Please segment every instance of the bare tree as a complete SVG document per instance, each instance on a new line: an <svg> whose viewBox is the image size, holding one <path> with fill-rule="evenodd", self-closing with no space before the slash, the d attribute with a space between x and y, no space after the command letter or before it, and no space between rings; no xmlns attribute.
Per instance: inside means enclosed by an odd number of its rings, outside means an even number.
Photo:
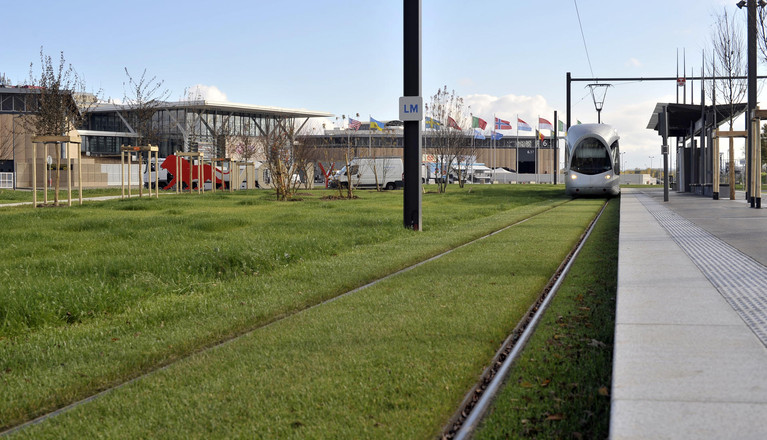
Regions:
<svg viewBox="0 0 767 440"><path fill-rule="evenodd" d="M479 148L477 144L477 134L475 130L473 121L475 117L470 111L470 115L472 121L472 125L471 140L465 151L465 160L467 163L467 168L466 172L468 176L468 161L471 160L472 164L476 162L477 154ZM473 170L472 168L472 178L474 178ZM484 135L482 135L481 139L484 139ZM463 187L463 183L461 183L461 187ZM468 110L471 110L469 106Z"/></svg>
<svg viewBox="0 0 767 440"><path fill-rule="evenodd" d="M254 126L250 122L244 122L241 132L234 136L231 148L227 150L227 156L230 157L236 155L242 160L248 161L255 160L260 150L260 136L255 135Z"/></svg>
<svg viewBox="0 0 767 440"><path fill-rule="evenodd" d="M375 181L376 190L380 192L384 189L383 184L386 184L388 178L392 177L391 175L392 161L390 157L383 157L379 159L375 153L371 153L371 160L369 163L373 173ZM387 126L384 132L385 135L381 138L379 147L384 148L388 147L392 148L396 148L398 135L395 129Z"/></svg>
<svg viewBox="0 0 767 440"><path fill-rule="evenodd" d="M13 119L8 118L0 120L0 160L9 160L13 155L13 149L14 135L18 133L18 131L14 132L15 126Z"/></svg>
<svg viewBox="0 0 767 440"><path fill-rule="evenodd" d="M465 180L459 163L470 148L470 139L463 134L462 127L467 127L467 118L465 111L463 99L452 91L448 92L446 85L442 89L438 89L437 93L431 97L430 102L425 107L428 116L442 123L439 129L435 129L427 138L430 143L428 149L434 156L437 163L438 172L441 177L437 179L439 193L445 193L451 175L455 170L459 182Z"/></svg>
<svg viewBox="0 0 767 440"><path fill-rule="evenodd" d="M127 79L123 84L124 90L124 102L129 109L129 120L137 136L136 143L141 146L152 144L157 145L160 139L159 126L154 120L157 113L160 108L170 96L168 89L163 88L165 80L157 80L156 76L147 79L145 68L140 77L134 78L127 68L124 68Z"/></svg>
<svg viewBox="0 0 767 440"><path fill-rule="evenodd" d="M767 12L764 7L757 8L758 12L757 21L757 43L760 57L760 61L767 63Z"/></svg>
<svg viewBox="0 0 767 440"><path fill-rule="evenodd" d="M198 86L197 88L186 88L182 99L190 110L185 110L183 121L179 124L186 140L190 145L190 151L193 146L200 152L206 152L212 158L232 157L235 153L243 159L248 159L253 156L252 151L245 151L240 148L240 154L236 151L245 139L240 136L244 130L241 126L238 130L232 113L219 112L209 113L202 110L201 105L206 100ZM256 124L248 125L248 130ZM255 134L248 137L254 138ZM251 144L250 139L246 143Z"/></svg>
<svg viewBox="0 0 767 440"><path fill-rule="evenodd" d="M293 118L281 118L276 121L262 137L263 155L265 159L265 163L272 179L278 200L289 200L293 198L300 184L299 176L306 171L312 145L304 139L302 129Z"/></svg>
<svg viewBox="0 0 767 440"><path fill-rule="evenodd" d="M346 129L347 133L347 148L344 154L344 166L342 169L346 169L347 179L346 184L342 185L339 181L338 187L339 197L345 197L351 200L354 196L354 189L357 184L353 184L353 177L358 173L353 173L352 159L355 157L358 147L356 144L357 138L352 136L352 131L356 132L359 129L360 125L358 124L353 127L351 125L352 121L351 114L349 117L349 125ZM346 115L342 115L342 120L346 120ZM359 113L356 113L356 118L360 117Z"/></svg>
<svg viewBox="0 0 767 440"><path fill-rule="evenodd" d="M746 68L744 44L742 31L738 20L728 15L727 9L724 7L722 14L715 17L714 32L712 36L713 54L710 76L714 77L718 76L727 77L720 80L714 80L707 91L712 102L719 100L729 106L729 130L733 129L735 105L742 102L747 92L747 84L745 80L734 78L740 76L745 76ZM734 139L729 137L729 177L730 199L735 200L734 145Z"/></svg>
<svg viewBox="0 0 767 440"><path fill-rule="evenodd" d="M21 119L27 124L24 128L38 136L65 136L82 122L84 111L78 108L78 104L87 105L95 103L95 96L86 94L84 82L78 75L71 65L66 63L63 52L60 53L59 64L55 66L50 56L45 56L42 46L40 52L41 72L39 76L33 75L33 63L30 64L30 85L33 92L27 95L27 108L34 108L34 117ZM54 205L58 206L59 200L61 161L61 148L56 148L56 163ZM94 97L93 99L75 99L76 94Z"/></svg>

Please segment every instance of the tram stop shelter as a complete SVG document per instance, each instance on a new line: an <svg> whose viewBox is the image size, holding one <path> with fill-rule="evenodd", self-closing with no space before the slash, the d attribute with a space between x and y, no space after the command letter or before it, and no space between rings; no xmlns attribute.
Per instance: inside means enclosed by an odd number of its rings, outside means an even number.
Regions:
<svg viewBox="0 0 767 440"><path fill-rule="evenodd" d="M731 117L736 118L747 110L747 103L736 104L704 105L689 104L657 103L646 128L659 132L659 120L665 106L668 116L668 136L677 139L675 148L676 166L673 172L675 179L673 187L677 192L688 192L706 196L713 196L714 170L719 168L715 162L721 160L714 156L713 139L717 128L727 123ZM723 182L721 192L727 194L727 185ZM723 153L728 147L725 142L721 147ZM743 129L734 126L733 130ZM659 136L659 146L662 141Z"/></svg>

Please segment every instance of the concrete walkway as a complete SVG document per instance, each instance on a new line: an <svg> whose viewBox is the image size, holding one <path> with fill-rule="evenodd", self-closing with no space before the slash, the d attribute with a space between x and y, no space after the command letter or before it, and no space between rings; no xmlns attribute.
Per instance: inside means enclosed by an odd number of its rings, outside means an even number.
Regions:
<svg viewBox="0 0 767 440"><path fill-rule="evenodd" d="M104 196L84 197L82 202L102 201L118 199L123 197L120 195L113 196ZM23 206L30 206L34 203L30 201L28 202L19 202L0 204L0 208L8 207ZM72 206L79 205L79 197L73 197L72 202ZM67 198L64 198L59 200L62 205L67 205ZM139 196L138 192L131 194L130 198L138 198ZM38 200L38 204L44 203L42 200ZM49 199L49 203L52 203L52 198ZM172 193L160 193L163 195ZM146 193L143 197L149 197ZM151 197L153 198L156 196L152 195Z"/></svg>
<svg viewBox="0 0 767 440"><path fill-rule="evenodd" d="M610 433L613 439L767 439L767 270L767 210L750 209L740 193L736 201L711 199L671 192L669 202L663 202L662 190L624 189L621 204L618 287Z"/></svg>

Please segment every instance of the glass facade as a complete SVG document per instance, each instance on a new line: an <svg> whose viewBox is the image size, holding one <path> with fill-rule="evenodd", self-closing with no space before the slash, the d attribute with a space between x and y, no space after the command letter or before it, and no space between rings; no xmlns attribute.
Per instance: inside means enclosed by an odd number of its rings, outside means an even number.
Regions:
<svg viewBox="0 0 767 440"><path fill-rule="evenodd" d="M255 138L275 128L278 122L286 117L262 112L228 111L198 105L192 106L177 105L178 106L157 108L150 121L142 124L138 117L138 112L127 107L117 107L110 109L95 109L88 114L80 129L90 131L84 138L82 150L94 156L115 155L120 154L120 145L132 145L139 142L137 133L143 131L145 141L159 147L160 156L165 157L178 151L190 152L203 151L206 158L219 157L228 157L228 150L234 147L232 141L245 136ZM138 126L145 126L144 130L139 130ZM227 139L230 145L226 145Z"/></svg>

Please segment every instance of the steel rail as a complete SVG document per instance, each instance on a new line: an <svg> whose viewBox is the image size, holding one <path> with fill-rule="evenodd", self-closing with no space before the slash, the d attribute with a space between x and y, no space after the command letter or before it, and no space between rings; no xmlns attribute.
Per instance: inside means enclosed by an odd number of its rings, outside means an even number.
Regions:
<svg viewBox="0 0 767 440"><path fill-rule="evenodd" d="M511 367L521 353L551 301L552 301L566 276L608 204L606 201L602 208L592 221L574 249L565 259L557 272L542 293L543 298L535 302L525 316L533 315L528 321L524 320L514 329L501 346L490 365L484 372L477 385L470 390L458 411L449 424L442 439L465 440L471 436L486 413L506 378ZM521 329L520 325L525 327L520 336L516 337ZM484 383L491 377L490 383L484 388ZM472 404L479 395L476 403ZM506 355L510 347L511 351Z"/></svg>
<svg viewBox="0 0 767 440"><path fill-rule="evenodd" d="M243 337L299 314L312 310L373 286L381 282L410 271L427 263L434 261L455 251L495 235L570 202L566 201L544 209L537 213L455 247L372 281L368 283L318 303L281 315L259 325L235 334L230 337L202 347L183 356L176 358L171 362L159 365L155 368L142 374L69 404L12 427L0 432L0 438L20 431L26 428L43 422L49 419L97 399L116 390L153 375L193 356L223 347Z"/></svg>

